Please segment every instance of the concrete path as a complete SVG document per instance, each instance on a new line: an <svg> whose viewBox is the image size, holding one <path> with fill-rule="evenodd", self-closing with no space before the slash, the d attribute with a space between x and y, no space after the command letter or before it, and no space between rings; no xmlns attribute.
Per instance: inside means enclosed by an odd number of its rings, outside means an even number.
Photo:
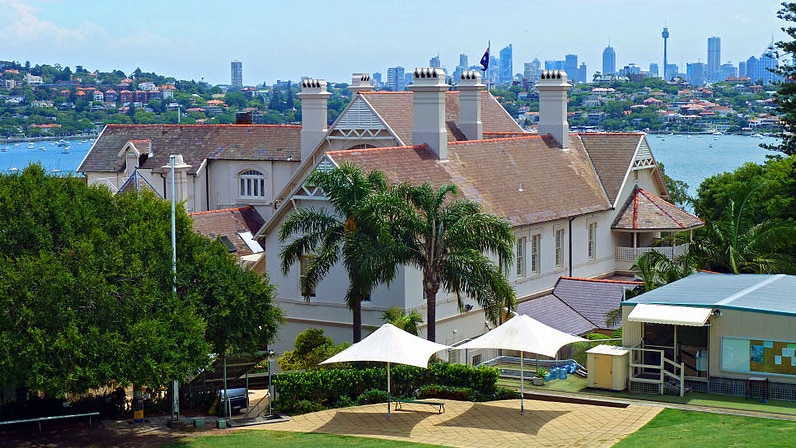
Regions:
<svg viewBox="0 0 796 448"><path fill-rule="evenodd" d="M455 447L608 447L642 427L661 411L661 406L635 403L619 407L594 404L583 404L525 399L525 414L520 414L520 400L512 400L478 403L445 400L446 413L438 414L436 409L428 405L408 404L398 411L393 410L391 419L387 420L387 404L380 404L330 410L296 416L287 422L248 427L244 429L327 433L398 440Z"/></svg>

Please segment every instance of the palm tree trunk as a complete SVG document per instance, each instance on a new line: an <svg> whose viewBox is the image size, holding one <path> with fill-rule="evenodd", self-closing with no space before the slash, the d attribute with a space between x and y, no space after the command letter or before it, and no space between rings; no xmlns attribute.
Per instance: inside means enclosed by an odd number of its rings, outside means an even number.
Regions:
<svg viewBox="0 0 796 448"><path fill-rule="evenodd" d="M426 297L427 311L427 340L434 342L436 342L436 293L438 289L433 287L429 288L424 288L424 293Z"/></svg>
<svg viewBox="0 0 796 448"><path fill-rule="evenodd" d="M356 299L352 305L353 323L353 343L361 342L362 336L362 320L361 303L361 299Z"/></svg>

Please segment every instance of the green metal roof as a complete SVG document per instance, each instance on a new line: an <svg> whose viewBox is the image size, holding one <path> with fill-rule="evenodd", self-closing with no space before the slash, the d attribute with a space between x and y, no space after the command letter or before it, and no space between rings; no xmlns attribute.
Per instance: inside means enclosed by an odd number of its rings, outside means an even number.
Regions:
<svg viewBox="0 0 796 448"><path fill-rule="evenodd" d="M633 306L637 304L657 304L744 310L748 311L790 315L796 316L796 276L780 274L773 275L751 274L742 274L738 275L728 274L698 273L622 302L622 306Z"/></svg>

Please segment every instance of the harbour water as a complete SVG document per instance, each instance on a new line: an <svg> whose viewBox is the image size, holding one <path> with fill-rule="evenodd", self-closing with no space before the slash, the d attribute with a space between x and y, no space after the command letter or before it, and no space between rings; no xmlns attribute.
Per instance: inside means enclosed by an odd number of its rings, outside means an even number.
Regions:
<svg viewBox="0 0 796 448"><path fill-rule="evenodd" d="M672 135L648 135L647 139L655 159L663 164L667 175L673 179L683 181L689 185L688 194L694 197L697 189L703 180L717 174L733 171L747 162L762 163L766 161L766 156L776 154L760 147L760 143L775 144L779 140L769 137L760 138L751 136L698 134L694 135L676 134Z"/></svg>
<svg viewBox="0 0 796 448"><path fill-rule="evenodd" d="M76 170L86 155L92 144L90 140L82 138L65 140L66 146L59 146L58 140L47 140L28 142L0 143L0 173L20 171L32 163L41 163L48 173L64 175L76 175Z"/></svg>
<svg viewBox="0 0 796 448"><path fill-rule="evenodd" d="M758 147L762 143L775 143L777 139L734 135L713 135L705 134L691 135L676 134L672 135L648 135L647 139L656 159L664 164L666 172L672 178L686 182L689 186L689 194L694 195L699 184L706 178L723 172L732 171L746 162L763 163L772 152ZM69 150L64 152L64 147L58 146L56 141L42 141L32 142L32 149L27 142L0 144L0 174L21 170L32 163L40 162L48 172L55 174L76 174L76 170L91 147L91 141L84 139L68 140Z"/></svg>

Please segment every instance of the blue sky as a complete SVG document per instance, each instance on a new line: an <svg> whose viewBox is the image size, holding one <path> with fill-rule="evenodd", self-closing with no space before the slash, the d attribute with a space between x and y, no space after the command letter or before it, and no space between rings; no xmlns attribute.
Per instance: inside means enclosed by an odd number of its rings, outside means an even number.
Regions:
<svg viewBox="0 0 796 448"><path fill-rule="evenodd" d="M308 76L349 83L352 72L381 72L386 79L386 68L401 65L408 70L427 65L430 58L439 54L444 67L452 72L461 53L468 54L470 64L477 64L489 40L495 56L507 44L513 44L515 73L522 72L523 62L563 59L566 54L577 54L588 67L589 76L601 69L601 54L609 41L616 51L618 68L632 62L647 70L650 61L662 65L662 27L669 27L669 60L684 67L687 62L707 61L707 37L721 37L722 62L737 62L760 54L770 42L787 38L779 29L787 23L775 18L781 0L594 0L542 1L490 0L486 1L418 0L389 1L377 0L241 0L227 1L195 0L0 0L0 60L29 61L33 64L81 65L90 70L121 70L128 74L137 68L182 79L204 80L213 84L229 82L231 60L243 61L244 84L253 85Z"/></svg>

